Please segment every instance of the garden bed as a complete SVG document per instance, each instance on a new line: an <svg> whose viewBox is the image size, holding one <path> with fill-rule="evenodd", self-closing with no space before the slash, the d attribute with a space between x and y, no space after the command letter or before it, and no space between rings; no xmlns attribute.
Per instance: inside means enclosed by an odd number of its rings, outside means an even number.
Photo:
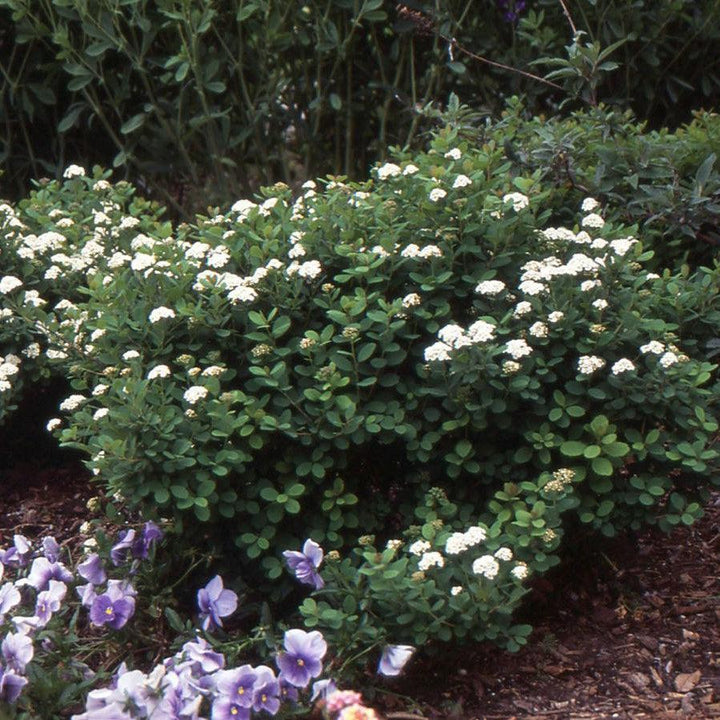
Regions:
<svg viewBox="0 0 720 720"><path fill-rule="evenodd" d="M408 717L417 714L427 718L502 720L540 718L595 719L606 718L683 718L720 717L720 577L716 565L720 536L720 495L715 495L704 517L694 527L677 529L670 537L650 530L638 538L612 542L601 552L579 551L560 571L538 581L527 604L535 630L528 646L514 655L489 647L460 648L440 656L418 658L400 682L387 682L387 689L402 696L396 699L377 698L387 717ZM53 468L27 462L5 470L4 484L6 502L0 518L0 546L6 546L15 532L37 535L53 532L59 541L71 544L88 514L84 503L96 493L83 467L71 460Z"/></svg>

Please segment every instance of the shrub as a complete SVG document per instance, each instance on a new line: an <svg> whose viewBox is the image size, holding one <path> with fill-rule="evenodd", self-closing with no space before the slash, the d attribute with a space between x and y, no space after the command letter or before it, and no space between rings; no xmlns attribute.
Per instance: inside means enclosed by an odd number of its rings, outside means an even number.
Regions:
<svg viewBox="0 0 720 720"><path fill-rule="evenodd" d="M475 589L448 602L440 615L459 623L455 636L494 637L512 647L521 637L504 614L517 605L524 591L521 580L501 573L502 584L487 589L472 568L475 561L504 547L533 574L548 569L562 532L562 514L570 511L589 528L608 534L649 522L668 528L700 515L716 460L710 383L715 367L701 358L690 322L679 310L696 305L718 273L705 269L691 282L684 274L656 276L642 267L653 256L628 228L605 221L597 201L586 198L574 227L549 226L553 194L534 176L511 178L503 150L493 143L471 149L450 129L438 135L427 153L398 158L375 169L375 180L359 184L331 178L321 192L313 182L294 201L285 185L266 189L264 196L173 229L152 216L134 229L119 198L99 213L89 213L65 248L67 268L93 257L72 273L79 300L25 304L20 289L3 296L8 307L42 338L42 348L72 377L73 393L61 405L68 423L53 422L63 443L84 449L101 483L148 511L171 517L195 541L199 535L234 541L248 559L238 561L249 579L258 557L270 579L282 575L281 553L308 537L345 557L362 536L375 535L350 563L365 562L355 590L346 561L334 581L347 593L390 609L410 641L448 635L443 620L435 627L424 619L447 594L446 582ZM50 219L66 225L60 216L122 191L81 176L46 186L22 205L21 223L34 215L45 223L55 195L78 198ZM483 551L446 562L433 580L434 563L408 551L421 534L433 553L443 553L449 534L481 524L490 539ZM337 607L304 607L310 622L338 624ZM487 602L489 625L481 627L466 610L467 596ZM398 558L372 550L395 538L409 543ZM439 487L447 501L442 514L423 500L431 487ZM40 261L27 267L27 287L45 277ZM429 579L410 591L423 562ZM380 642L378 620L367 620L370 634ZM421 529L408 527L416 514Z"/></svg>

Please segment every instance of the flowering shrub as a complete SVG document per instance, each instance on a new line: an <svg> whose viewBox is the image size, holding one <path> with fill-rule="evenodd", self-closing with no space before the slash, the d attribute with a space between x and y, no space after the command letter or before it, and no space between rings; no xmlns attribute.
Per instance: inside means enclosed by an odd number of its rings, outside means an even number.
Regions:
<svg viewBox="0 0 720 720"><path fill-rule="evenodd" d="M493 144L469 149L451 129L437 136L428 152L381 165L367 183L308 182L297 199L282 185L174 230L147 208L147 217L136 218L130 191L74 170L63 184L52 183L25 202L9 235L8 276L38 288L37 302L26 302L20 285L1 297L39 344L45 359L71 375L73 390L50 425L64 443L84 449L99 480L132 503L174 518L178 528L200 521L218 538L230 537L274 579L282 575L282 550L302 581L320 588L318 545L345 555L367 534L377 538L354 556L363 564L332 580L344 588L356 570L373 581L356 589L390 608L384 623L401 625L409 643L424 637L448 637L441 624L422 629L440 601L460 624L455 634L494 637L511 646L522 636L497 609L517 606L525 574L546 570L560 536L562 512L572 511L589 527L609 534L650 521L666 528L698 517L718 454L710 442L718 426L708 407L713 366L699 357L688 318L675 311L704 292L683 275L652 275L642 266L652 257L630 229L607 222L602 204L588 197L570 226L555 226L547 209L552 194L534 177L509 177L503 151ZM78 228L58 253L21 257L33 221L51 233L50 223ZM433 485L445 492L447 517L421 518L422 538L409 525ZM305 606L306 619L339 627L337 608ZM222 587L210 587L205 601L208 623L222 618ZM400 537L405 543L397 556L372 550ZM488 626L482 631L470 613L486 601ZM42 284L62 277L76 301L52 297L62 284ZM483 528L488 542L480 547L470 528ZM373 643L385 638L373 622ZM49 210L57 194L60 213Z"/></svg>

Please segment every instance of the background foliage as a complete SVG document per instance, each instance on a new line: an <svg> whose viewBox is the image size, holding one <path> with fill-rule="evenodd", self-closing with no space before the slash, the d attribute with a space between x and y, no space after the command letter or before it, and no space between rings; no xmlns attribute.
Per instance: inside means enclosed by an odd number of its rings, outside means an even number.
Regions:
<svg viewBox="0 0 720 720"><path fill-rule="evenodd" d="M571 22L557 0L522 2L469 1L392 3L387 0L309 0L305 4L258 0L231 3L220 0L104 0L89 5L68 0L1 0L0 99L5 111L0 136L0 154L5 170L5 194L22 195L30 177L55 176L68 163L113 165L182 215L184 209L239 196L277 179L290 183L329 172L361 178L375 159L383 157L389 144L413 145L430 123L423 108L446 99L451 91L486 115L497 115L510 95L523 94L529 115L553 111L568 98L558 84L581 104L601 100L627 108L657 126L675 126L688 120L688 108L713 105L720 86L717 64L720 0L665 0L661 2L586 0L571 4ZM555 70L555 88L502 66L533 73ZM604 62L597 59L616 46Z"/></svg>

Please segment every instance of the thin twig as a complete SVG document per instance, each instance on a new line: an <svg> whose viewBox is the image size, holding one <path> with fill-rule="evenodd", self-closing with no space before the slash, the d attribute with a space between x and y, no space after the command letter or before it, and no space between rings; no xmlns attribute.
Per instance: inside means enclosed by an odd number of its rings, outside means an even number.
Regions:
<svg viewBox="0 0 720 720"><path fill-rule="evenodd" d="M564 90L561 86L554 83L534 74L494 61L474 53L461 46L455 39L439 34L440 37L460 52L480 62L505 70L516 73L528 78L541 82L558 90Z"/></svg>
<svg viewBox="0 0 720 720"><path fill-rule="evenodd" d="M429 720L424 716L418 715L410 713L400 712L394 712L386 715L386 720Z"/></svg>
<svg viewBox="0 0 720 720"><path fill-rule="evenodd" d="M575 25L569 12L564 0L559 0L566 18L568 21L572 30L573 37L577 36L577 30Z"/></svg>

